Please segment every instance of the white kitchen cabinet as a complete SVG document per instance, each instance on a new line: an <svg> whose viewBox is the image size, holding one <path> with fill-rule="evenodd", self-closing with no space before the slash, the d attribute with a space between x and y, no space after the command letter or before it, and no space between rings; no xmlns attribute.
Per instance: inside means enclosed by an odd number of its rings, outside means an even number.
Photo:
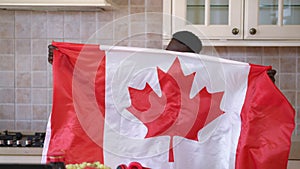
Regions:
<svg viewBox="0 0 300 169"><path fill-rule="evenodd" d="M300 42L300 0L184 0L180 1L176 0L164 0L164 28L165 37L169 37L175 32L182 30L189 30L195 33L203 40L209 39L208 40L226 44L239 45L247 45L252 46L258 42L265 43L265 46L299 46ZM166 14L172 18L167 20Z"/></svg>
<svg viewBox="0 0 300 169"><path fill-rule="evenodd" d="M300 39L300 0L245 0L245 11L244 28L245 26L244 35L245 40L246 39ZM254 34L250 34L252 29L253 31Z"/></svg>
<svg viewBox="0 0 300 169"><path fill-rule="evenodd" d="M242 19L243 14L242 5L242 1L238 0L233 1L227 0L220 1L212 0L184 0L180 1L172 0L172 12L173 16L172 21L172 29L173 33L180 30L190 30L198 35L202 40L207 38L212 39L243 39L241 31L236 34L232 34L232 30L235 28L240 30L242 27ZM235 10L229 10L231 9L237 9Z"/></svg>

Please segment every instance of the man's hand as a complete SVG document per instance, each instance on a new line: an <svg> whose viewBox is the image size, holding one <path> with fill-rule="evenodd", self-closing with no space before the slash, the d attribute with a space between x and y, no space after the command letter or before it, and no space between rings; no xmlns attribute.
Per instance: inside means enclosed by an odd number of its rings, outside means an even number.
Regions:
<svg viewBox="0 0 300 169"><path fill-rule="evenodd" d="M53 50L54 50L58 49L56 47L52 45L48 45L48 61L51 65L53 62Z"/></svg>

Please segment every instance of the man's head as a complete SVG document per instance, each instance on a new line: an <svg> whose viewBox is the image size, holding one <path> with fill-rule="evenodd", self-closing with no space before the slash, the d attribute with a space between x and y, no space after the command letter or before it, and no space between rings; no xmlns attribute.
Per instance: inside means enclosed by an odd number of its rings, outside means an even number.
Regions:
<svg viewBox="0 0 300 169"><path fill-rule="evenodd" d="M187 52L198 53L201 51L202 47L202 43L200 39L194 34L192 32L186 31L181 31L174 33L172 38L166 49L167 50L177 51L182 52Z"/></svg>

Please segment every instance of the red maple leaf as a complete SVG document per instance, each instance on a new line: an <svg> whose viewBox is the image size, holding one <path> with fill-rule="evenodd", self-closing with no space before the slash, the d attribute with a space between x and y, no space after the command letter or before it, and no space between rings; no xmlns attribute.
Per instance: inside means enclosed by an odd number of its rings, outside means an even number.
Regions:
<svg viewBox="0 0 300 169"><path fill-rule="evenodd" d="M173 136L180 136L192 140L198 141L197 135L200 130L223 113L220 109L220 103L224 92L218 92L211 94L204 87L194 98L190 98L190 94L191 88L195 74L195 72L186 76L183 74L179 60L177 57L169 70L165 73L161 69L157 68L160 87L163 95L160 98L147 83L144 89L140 90L129 87L129 91L131 100L131 106L126 109L137 117L149 129L145 137L146 138L168 135L170 136L169 162L174 162L173 149Z"/></svg>

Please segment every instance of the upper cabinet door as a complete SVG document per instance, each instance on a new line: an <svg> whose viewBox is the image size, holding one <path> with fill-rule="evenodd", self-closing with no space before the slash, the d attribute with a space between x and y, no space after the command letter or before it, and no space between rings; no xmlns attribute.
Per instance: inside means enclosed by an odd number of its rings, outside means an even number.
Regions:
<svg viewBox="0 0 300 169"><path fill-rule="evenodd" d="M176 0L172 0L172 33L182 30L189 30L193 32L198 35L202 39L243 39L243 1L239 0Z"/></svg>
<svg viewBox="0 0 300 169"><path fill-rule="evenodd" d="M300 0L245 0L245 23L244 21L245 27L244 33L245 35L245 39L300 39Z"/></svg>

